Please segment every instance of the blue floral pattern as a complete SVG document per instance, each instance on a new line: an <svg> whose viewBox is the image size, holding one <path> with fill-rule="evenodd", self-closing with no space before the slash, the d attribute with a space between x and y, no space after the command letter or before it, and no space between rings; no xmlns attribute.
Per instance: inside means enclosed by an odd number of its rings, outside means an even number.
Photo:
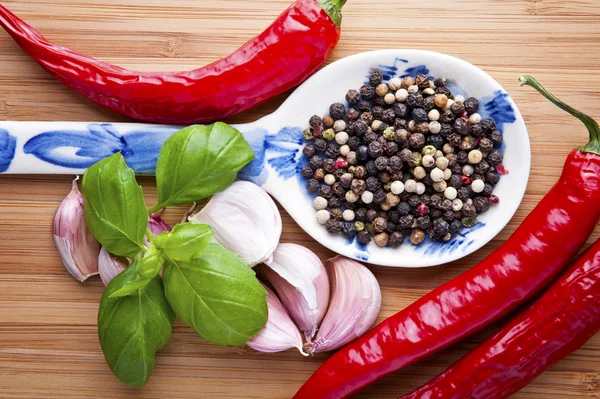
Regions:
<svg viewBox="0 0 600 399"><path fill-rule="evenodd" d="M0 173L5 172L8 170L15 155L16 149L16 139L14 136L10 135L8 131L4 129L0 129Z"/></svg>

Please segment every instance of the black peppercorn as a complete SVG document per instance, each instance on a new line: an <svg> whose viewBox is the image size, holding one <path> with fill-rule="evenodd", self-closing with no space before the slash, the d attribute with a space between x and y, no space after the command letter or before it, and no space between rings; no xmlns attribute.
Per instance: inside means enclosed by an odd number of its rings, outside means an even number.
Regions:
<svg viewBox="0 0 600 399"><path fill-rule="evenodd" d="M337 181L338 181L342 178L340 177L346 173L346 170L344 169L336 169L333 173L333 174Z"/></svg>
<svg viewBox="0 0 600 399"><path fill-rule="evenodd" d="M356 90L352 89L348 91L345 97L346 101L350 104L357 104L360 99L360 95Z"/></svg>
<svg viewBox="0 0 600 399"><path fill-rule="evenodd" d="M485 160L483 160L478 163L479 164L474 165L474 169L475 173L483 175L486 174L490 167L489 163Z"/></svg>
<svg viewBox="0 0 600 399"><path fill-rule="evenodd" d="M393 141L389 141L386 145L384 152L385 155L390 156L396 156L399 150L399 144Z"/></svg>
<svg viewBox="0 0 600 399"><path fill-rule="evenodd" d="M383 114L385 110L382 106L374 106L372 110L372 114L374 119L377 120L382 120Z"/></svg>
<svg viewBox="0 0 600 399"><path fill-rule="evenodd" d="M476 98L472 97L470 97L465 100L464 105L464 109L469 115L477 112L477 111L479 107L479 102Z"/></svg>
<svg viewBox="0 0 600 399"><path fill-rule="evenodd" d="M387 246L389 241L389 237L387 233L383 232L374 236L374 241L378 247L383 247Z"/></svg>
<svg viewBox="0 0 600 399"><path fill-rule="evenodd" d="M380 189L381 189L381 182L375 177L368 177L366 180L366 190L367 190L373 193Z"/></svg>
<svg viewBox="0 0 600 399"><path fill-rule="evenodd" d="M357 159L360 161L365 161L367 160L369 155L368 152L368 147L363 145L362 145L358 148L357 153Z"/></svg>
<svg viewBox="0 0 600 399"><path fill-rule="evenodd" d="M366 183L364 180L358 179L354 179L351 184L351 190L356 194L359 196L363 194L366 189Z"/></svg>
<svg viewBox="0 0 600 399"><path fill-rule="evenodd" d="M373 203L378 204L380 204L384 202L386 198L386 194L384 190L380 189L381 190L376 191L373 196Z"/></svg>
<svg viewBox="0 0 600 399"><path fill-rule="evenodd" d="M365 222L367 219L367 211L369 211L365 208L360 208L355 211L355 220L362 222Z"/></svg>
<svg viewBox="0 0 600 399"><path fill-rule="evenodd" d="M316 138L313 143L314 146L317 151L325 151L326 149L326 145L327 145L326 141L321 138Z"/></svg>
<svg viewBox="0 0 600 399"><path fill-rule="evenodd" d="M503 157L502 153L498 150L493 150L487 155L486 160L491 166L496 166L503 162Z"/></svg>
<svg viewBox="0 0 600 399"><path fill-rule="evenodd" d="M357 166L354 173L354 177L358 179L365 179L367 176L367 172L366 167L362 166Z"/></svg>
<svg viewBox="0 0 600 399"><path fill-rule="evenodd" d="M434 81L434 85L437 87L445 87L446 85L446 81L444 79L440 78L436 78Z"/></svg>
<svg viewBox="0 0 600 399"><path fill-rule="evenodd" d="M361 115L360 120L364 122L368 125L367 128L372 124L375 119L372 113L373 112L363 112Z"/></svg>
<svg viewBox="0 0 600 399"><path fill-rule="evenodd" d="M382 121L389 125L393 125L395 121L396 117L396 116L395 112L391 109L388 109L384 111L381 118Z"/></svg>
<svg viewBox="0 0 600 399"><path fill-rule="evenodd" d="M374 161L371 160L367 162L365 166L366 166L367 174L370 176L375 176L377 175L379 171L375 165Z"/></svg>
<svg viewBox="0 0 600 399"><path fill-rule="evenodd" d="M401 171L403 164L403 163L399 156L391 156L393 157L389 158L389 167L393 172Z"/></svg>
<svg viewBox="0 0 600 399"><path fill-rule="evenodd" d="M358 136L352 136L350 137L349 138L347 144L352 151L356 151L359 147L361 145L362 141Z"/></svg>
<svg viewBox="0 0 600 399"><path fill-rule="evenodd" d="M485 181L485 177L482 175L475 173L471 175L471 179L472 181L476 180L480 180Z"/></svg>
<svg viewBox="0 0 600 399"><path fill-rule="evenodd" d="M346 108L344 104L340 103L335 103L330 106L329 113L334 120L338 120L343 119L346 113Z"/></svg>
<svg viewBox="0 0 600 399"><path fill-rule="evenodd" d="M456 174L452 174L449 180L448 181L448 185L456 189L462 187L463 183L460 175Z"/></svg>
<svg viewBox="0 0 600 399"><path fill-rule="evenodd" d="M449 144L455 147L459 147L462 141L462 137L460 134L456 133L452 133L448 135L447 138Z"/></svg>
<svg viewBox="0 0 600 399"><path fill-rule="evenodd" d="M328 159L323 160L323 168L326 173L333 173L335 170L334 163L335 165L335 160L330 158L326 158Z"/></svg>
<svg viewBox="0 0 600 399"><path fill-rule="evenodd" d="M304 166L301 170L301 175L305 178L309 178L313 177L314 172L310 166Z"/></svg>
<svg viewBox="0 0 600 399"><path fill-rule="evenodd" d="M370 101L361 99L357 103L357 108L362 112L370 111L371 110L371 106Z"/></svg>
<svg viewBox="0 0 600 399"><path fill-rule="evenodd" d="M419 133L416 133L412 134L408 141L410 148L417 150L421 150L425 144L425 137L423 134Z"/></svg>
<svg viewBox="0 0 600 399"><path fill-rule="evenodd" d="M371 100L371 105L374 106L379 106L384 107L386 104L384 98L385 97L375 97L375 98Z"/></svg>
<svg viewBox="0 0 600 399"><path fill-rule="evenodd" d="M486 211L489 209L490 205L488 198L482 196L478 196L473 199L473 204L477 212L481 213Z"/></svg>
<svg viewBox="0 0 600 399"><path fill-rule="evenodd" d="M498 173L490 171L487 172L485 176L485 181L490 184L492 185L496 185L498 182L500 178L500 176Z"/></svg>
<svg viewBox="0 0 600 399"><path fill-rule="evenodd" d="M341 209L339 208L331 208L329 212L332 219L338 220L342 220L343 216L343 213Z"/></svg>
<svg viewBox="0 0 600 399"><path fill-rule="evenodd" d="M435 106L435 100L434 96L432 96L424 98L423 104L423 108L428 112L432 110Z"/></svg>
<svg viewBox="0 0 600 399"><path fill-rule="evenodd" d="M346 118L350 121L356 120L360 115L360 112L355 108L350 108L346 113Z"/></svg>
<svg viewBox="0 0 600 399"><path fill-rule="evenodd" d="M444 140L442 136L435 134L437 135L430 135L427 137L426 144L434 146L437 150L442 150L444 144Z"/></svg>
<svg viewBox="0 0 600 399"><path fill-rule="evenodd" d="M388 245L394 248L396 248L402 245L404 241L405 237L403 233L397 231L392 233L389 237L389 241Z"/></svg>
<svg viewBox="0 0 600 399"><path fill-rule="evenodd" d="M431 209L430 207L430 215L432 219L437 219L441 217L443 213L440 209Z"/></svg>
<svg viewBox="0 0 600 399"><path fill-rule="evenodd" d="M370 85L362 85L360 89L360 94L363 99L369 100L375 97L375 87L374 87Z"/></svg>
<svg viewBox="0 0 600 399"><path fill-rule="evenodd" d="M318 181L315 179L310 179L307 184L307 188L310 192L314 192L318 191L320 185Z"/></svg>
<svg viewBox="0 0 600 399"><path fill-rule="evenodd" d="M418 245L422 243L424 241L425 237L425 233L420 229L413 229L413 230L409 238L409 239L413 245Z"/></svg>
<svg viewBox="0 0 600 399"><path fill-rule="evenodd" d="M413 194L415 195L411 195L407 200L408 204L413 208L417 207L421 202L420 197L419 195Z"/></svg>
<svg viewBox="0 0 600 399"><path fill-rule="evenodd" d="M468 136L471 131L472 126L468 119L463 117L464 118L457 118L454 123L454 128L456 132L464 136Z"/></svg>
<svg viewBox="0 0 600 399"><path fill-rule="evenodd" d="M349 188L354 177L353 175L349 173L345 173L340 179L340 183L342 187L347 188Z"/></svg>
<svg viewBox="0 0 600 399"><path fill-rule="evenodd" d="M306 145L303 149L303 154L308 158L310 158L316 155L316 150L314 146L312 145Z"/></svg>
<svg viewBox="0 0 600 399"><path fill-rule="evenodd" d="M441 123L452 123L455 121L456 117L452 112L450 109L443 111L440 116L439 121Z"/></svg>
<svg viewBox="0 0 600 399"><path fill-rule="evenodd" d="M377 217L373 222L373 227L374 231L378 233L385 232L387 228L388 223L387 220L382 217Z"/></svg>
<svg viewBox="0 0 600 399"><path fill-rule="evenodd" d="M376 167L380 170L384 170L388 167L389 163L389 158L384 156L380 156L375 160L375 163Z"/></svg>
<svg viewBox="0 0 600 399"><path fill-rule="evenodd" d="M357 241L362 245L367 245L370 243L371 239L371 238L368 232L366 231L360 231L357 236Z"/></svg>
<svg viewBox="0 0 600 399"><path fill-rule="evenodd" d="M398 119L403 119L407 117L409 112L408 108L405 104L401 103L394 103L391 108ZM398 127L403 127L405 128L407 126L400 126Z"/></svg>
<svg viewBox="0 0 600 399"><path fill-rule="evenodd" d="M441 203L439 207L442 211L448 211L452 209L452 201L448 199L444 199Z"/></svg>
<svg viewBox="0 0 600 399"><path fill-rule="evenodd" d="M441 218L449 223L453 220L454 220L454 211L450 210L449 210L442 212L442 214Z"/></svg>
<svg viewBox="0 0 600 399"><path fill-rule="evenodd" d="M366 217L366 221L370 223L372 223L377 217L377 211L373 209L369 209L367 212Z"/></svg>
<svg viewBox="0 0 600 399"><path fill-rule="evenodd" d="M418 93L413 93L409 94L406 100L406 103L409 107L414 108L422 108L424 99L422 95Z"/></svg>
<svg viewBox="0 0 600 399"><path fill-rule="evenodd" d="M385 171L382 171L378 173L377 177L379 181L385 184L386 183L390 182L391 178L391 176L389 172Z"/></svg>
<svg viewBox="0 0 600 399"><path fill-rule="evenodd" d="M345 195L347 190L339 183L341 182L337 182L333 184L332 187L333 194L339 197L344 197ZM328 205L332 206L331 203Z"/></svg>
<svg viewBox="0 0 600 399"><path fill-rule="evenodd" d="M353 222L343 222L342 228L342 232L345 237L351 238L355 236L357 232L356 231L355 226Z"/></svg>
<svg viewBox="0 0 600 399"><path fill-rule="evenodd" d="M490 152L493 148L493 141L487 138L482 138L479 143L478 146L481 152L486 153Z"/></svg>
<svg viewBox="0 0 600 399"><path fill-rule="evenodd" d="M481 194L485 196L489 196L492 194L494 187L494 186L489 183L486 182L484 186L484 189Z"/></svg>
<svg viewBox="0 0 600 399"><path fill-rule="evenodd" d="M501 144L503 140L503 135L501 131L495 130L495 131L491 133L490 137L494 144L497 145Z"/></svg>
<svg viewBox="0 0 600 399"><path fill-rule="evenodd" d="M327 199L331 198L333 195L332 187L325 184L320 186L318 192L319 196L323 197Z"/></svg>
<svg viewBox="0 0 600 399"><path fill-rule="evenodd" d="M374 158L380 157L383 153L383 149L381 144L379 142L375 141L370 143L368 147L369 153L370 156Z"/></svg>
<svg viewBox="0 0 600 399"><path fill-rule="evenodd" d="M398 228L403 229L408 229L412 227L414 219L414 215L408 214L406 215L401 216L398 222Z"/></svg>
<svg viewBox="0 0 600 399"><path fill-rule="evenodd" d="M408 122L404 119L400 118L396 118L394 122L394 128L395 128L397 132L401 130L406 130L408 125ZM398 139L395 140L399 141Z"/></svg>
<svg viewBox="0 0 600 399"><path fill-rule="evenodd" d="M465 164L468 160L468 154L465 150L461 150L456 154L457 158L457 162L460 164Z"/></svg>
<svg viewBox="0 0 600 399"><path fill-rule="evenodd" d="M481 120L479 125L480 125L484 133L489 134L491 134L495 129L496 131L496 124L494 120L490 118L485 118Z"/></svg>
<svg viewBox="0 0 600 399"><path fill-rule="evenodd" d="M423 122L428 121L428 115L426 110L422 108L414 108L412 111L412 117L415 121L415 122L419 123Z"/></svg>
<svg viewBox="0 0 600 399"><path fill-rule="evenodd" d="M439 208L443 200L443 199L442 195L438 194L434 194L430 196L430 207L437 208Z"/></svg>
<svg viewBox="0 0 600 399"><path fill-rule="evenodd" d="M337 158L340 154L340 145L335 142L331 142L327 144L326 154L328 158Z"/></svg>
<svg viewBox="0 0 600 399"><path fill-rule="evenodd" d="M314 155L316 156L311 157L309 164L312 169L315 170L322 167L323 165L323 160L321 157Z"/></svg>
<svg viewBox="0 0 600 399"><path fill-rule="evenodd" d="M454 102L451 106L450 108L451 110L457 117L462 115L465 111L465 107L463 103L459 102Z"/></svg>
<svg viewBox="0 0 600 399"><path fill-rule="evenodd" d="M423 90L427 88L429 88L430 84L429 78L425 75L421 74L418 74L415 79L415 83L419 88Z"/></svg>
<svg viewBox="0 0 600 399"><path fill-rule="evenodd" d="M425 230L429 229L432 225L431 219L430 216L421 216L416 219L416 224L418 228Z"/></svg>
<svg viewBox="0 0 600 399"><path fill-rule="evenodd" d="M463 201L464 202L469 199L471 190L470 189L469 187L463 187L465 186L461 187L457 190L457 197Z"/></svg>
<svg viewBox="0 0 600 399"><path fill-rule="evenodd" d="M328 232L334 234L338 234L342 231L343 225L342 221L331 219L326 223L325 227Z"/></svg>
<svg viewBox="0 0 600 399"><path fill-rule="evenodd" d="M382 136L378 136L376 141L380 143L382 147L382 150L385 151L385 148L387 144L387 140L383 137Z"/></svg>
<svg viewBox="0 0 600 399"><path fill-rule="evenodd" d="M474 204L465 203L463 206L462 211L463 216L468 217L475 216L477 211L474 205Z"/></svg>
<svg viewBox="0 0 600 399"><path fill-rule="evenodd" d="M386 220L386 222L389 218L389 216L387 212L382 210L378 212L378 217L380 217Z"/></svg>
<svg viewBox="0 0 600 399"><path fill-rule="evenodd" d="M412 211L412 209L410 205L406 202L400 202L396 209L400 215L400 216L404 216L410 214Z"/></svg>
<svg viewBox="0 0 600 399"><path fill-rule="evenodd" d="M317 115L313 115L309 120L309 125L312 127L314 127L322 125L322 118Z"/></svg>
<svg viewBox="0 0 600 399"><path fill-rule="evenodd" d="M473 138L474 137L468 136L464 136L461 141L460 148L467 151L473 149L475 142Z"/></svg>
<svg viewBox="0 0 600 399"><path fill-rule="evenodd" d="M398 210L391 210L388 212L389 222L396 224L397 224L401 215L400 214Z"/></svg>
<svg viewBox="0 0 600 399"><path fill-rule="evenodd" d="M437 94L443 94L447 96L449 98L453 98L453 96L451 92L447 87L443 86L438 86L440 87L436 87L435 92Z"/></svg>
<svg viewBox="0 0 600 399"><path fill-rule="evenodd" d="M329 207L334 208L340 208L342 204L342 202L340 198L335 196L328 200L328 203ZM333 190L335 194L335 186L333 189Z"/></svg>
<svg viewBox="0 0 600 399"><path fill-rule="evenodd" d="M380 70L373 70L370 75L369 78L369 84L374 87L376 87L381 84L383 80L383 76Z"/></svg>
<svg viewBox="0 0 600 399"><path fill-rule="evenodd" d="M481 126L481 124L471 125L471 130L470 135L474 137L481 137L483 134L483 129Z"/></svg>
<svg viewBox="0 0 600 399"><path fill-rule="evenodd" d="M446 159L448 159L448 167L451 168L457 164L457 158L456 154L452 153L445 155Z"/></svg>
<svg viewBox="0 0 600 399"><path fill-rule="evenodd" d="M459 163L458 165L458 158L455 154L456 161L455 163L451 168L451 172L454 174L462 175L462 167Z"/></svg>
<svg viewBox="0 0 600 399"><path fill-rule="evenodd" d="M408 149L404 149L400 152L399 156L403 162L407 162L411 161L412 157L412 151L411 151Z"/></svg>

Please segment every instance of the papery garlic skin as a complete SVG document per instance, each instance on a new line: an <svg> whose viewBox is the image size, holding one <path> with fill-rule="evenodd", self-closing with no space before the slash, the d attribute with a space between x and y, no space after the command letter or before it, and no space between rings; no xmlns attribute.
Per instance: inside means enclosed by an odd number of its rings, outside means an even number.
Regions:
<svg viewBox="0 0 600 399"><path fill-rule="evenodd" d="M272 353L284 351L289 349L296 348L304 355L308 356L303 350L303 344L300 332L275 294L269 289L265 287L267 291L268 320L264 328L255 336L247 342L247 346L260 352Z"/></svg>
<svg viewBox="0 0 600 399"><path fill-rule="evenodd" d="M275 290L277 295L295 323L305 335L307 342L311 341L326 313L329 304L330 290L329 280L326 269L318 257L310 250L300 245L289 243L283 243L278 246L274 253L273 260L261 268L260 272L267 278Z"/></svg>
<svg viewBox="0 0 600 399"><path fill-rule="evenodd" d="M310 353L330 351L340 348L368 331L376 320L381 306L381 292L378 282L369 269L357 262L343 257L338 256L326 262L332 284L332 293L328 311L320 327L316 338L309 349Z"/></svg>
<svg viewBox="0 0 600 399"><path fill-rule="evenodd" d="M72 188L68 195L62 201L56 211L53 220L53 238L58 252L67 271L78 281L83 282L90 277L99 273L98 268L98 257L100 249L100 245L87 226L84 217L84 198L78 188L77 183L78 177L72 182Z"/></svg>
<svg viewBox="0 0 600 399"><path fill-rule="evenodd" d="M158 235L165 231L170 232L172 229L158 214L154 213L149 215L148 222L148 227L150 231L153 235Z"/></svg>
<svg viewBox="0 0 600 399"><path fill-rule="evenodd" d="M189 222L200 224L208 224L216 231L215 240L229 250L233 252L243 261L252 267L263 262L270 262L277 246L282 232L282 223L280 214L276 205L269 195L260 187L252 183L244 181L236 181L226 189L214 195L208 203L198 212L188 218Z"/></svg>
<svg viewBox="0 0 600 399"><path fill-rule="evenodd" d="M98 261L98 267L100 276L104 286L107 286L114 277L119 274L129 266L129 261L126 257L115 256L111 254L103 247L102 247L99 254Z"/></svg>

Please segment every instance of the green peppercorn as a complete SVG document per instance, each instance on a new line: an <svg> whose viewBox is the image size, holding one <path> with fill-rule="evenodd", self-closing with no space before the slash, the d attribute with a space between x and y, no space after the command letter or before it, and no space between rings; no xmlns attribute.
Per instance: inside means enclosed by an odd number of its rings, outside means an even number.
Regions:
<svg viewBox="0 0 600 399"><path fill-rule="evenodd" d="M314 137L312 128L309 127L303 130L303 136L305 140L309 141L314 139L316 137Z"/></svg>
<svg viewBox="0 0 600 399"><path fill-rule="evenodd" d="M355 166L349 166L348 169L348 173L352 174L353 175L355 174L357 167Z"/></svg>
<svg viewBox="0 0 600 399"><path fill-rule="evenodd" d="M396 134L395 128L390 126L385 129L383 133L383 137L387 140L391 140L389 141L395 140L395 132Z"/></svg>
<svg viewBox="0 0 600 399"><path fill-rule="evenodd" d="M436 150L436 148L435 147L431 145L428 145L422 148L421 154L424 156L427 155L433 156L435 154Z"/></svg>
<svg viewBox="0 0 600 399"><path fill-rule="evenodd" d="M326 130L322 133L322 137L326 140L330 141L335 139L335 132L332 128Z"/></svg>
<svg viewBox="0 0 600 399"><path fill-rule="evenodd" d="M391 188L391 186L392 182L388 182L383 185L383 187L384 191L389 192L390 192Z"/></svg>
<svg viewBox="0 0 600 399"><path fill-rule="evenodd" d="M472 227L476 225L478 220L477 216L475 215L476 216L464 217L461 220L462 225L468 228Z"/></svg>
<svg viewBox="0 0 600 399"><path fill-rule="evenodd" d="M360 232L364 230L365 229L365 225L364 223L360 221L356 221L354 224L355 230L358 232Z"/></svg>
<svg viewBox="0 0 600 399"><path fill-rule="evenodd" d="M414 168L420 165L422 160L422 156L420 152L412 152L411 154L411 158L408 162L410 167L413 168Z"/></svg>

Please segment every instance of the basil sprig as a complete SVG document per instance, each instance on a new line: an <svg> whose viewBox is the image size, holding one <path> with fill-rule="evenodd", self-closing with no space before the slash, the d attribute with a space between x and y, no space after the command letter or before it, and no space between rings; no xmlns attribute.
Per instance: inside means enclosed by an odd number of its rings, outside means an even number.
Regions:
<svg viewBox="0 0 600 399"><path fill-rule="evenodd" d="M207 197L225 188L235 180L238 171L254 158L253 152L239 131L223 123L210 126L192 126L179 131L166 141L160 153L157 165L157 185L160 202L148 212L141 187L136 182L134 173L119 153L98 162L88 169L83 178L82 191L85 197L85 217L91 231L109 252L134 259L131 265L111 281L101 299L98 321L100 344L110 368L120 380L134 386L145 385L155 363L155 354L170 340L175 314L206 340L223 345L242 345L261 330L267 321L266 291L256 278L254 271L222 246L210 243L215 231L208 225L185 223L174 226L172 231L153 236L148 229L148 214L169 206L183 204ZM150 244L144 246L144 234Z"/></svg>

